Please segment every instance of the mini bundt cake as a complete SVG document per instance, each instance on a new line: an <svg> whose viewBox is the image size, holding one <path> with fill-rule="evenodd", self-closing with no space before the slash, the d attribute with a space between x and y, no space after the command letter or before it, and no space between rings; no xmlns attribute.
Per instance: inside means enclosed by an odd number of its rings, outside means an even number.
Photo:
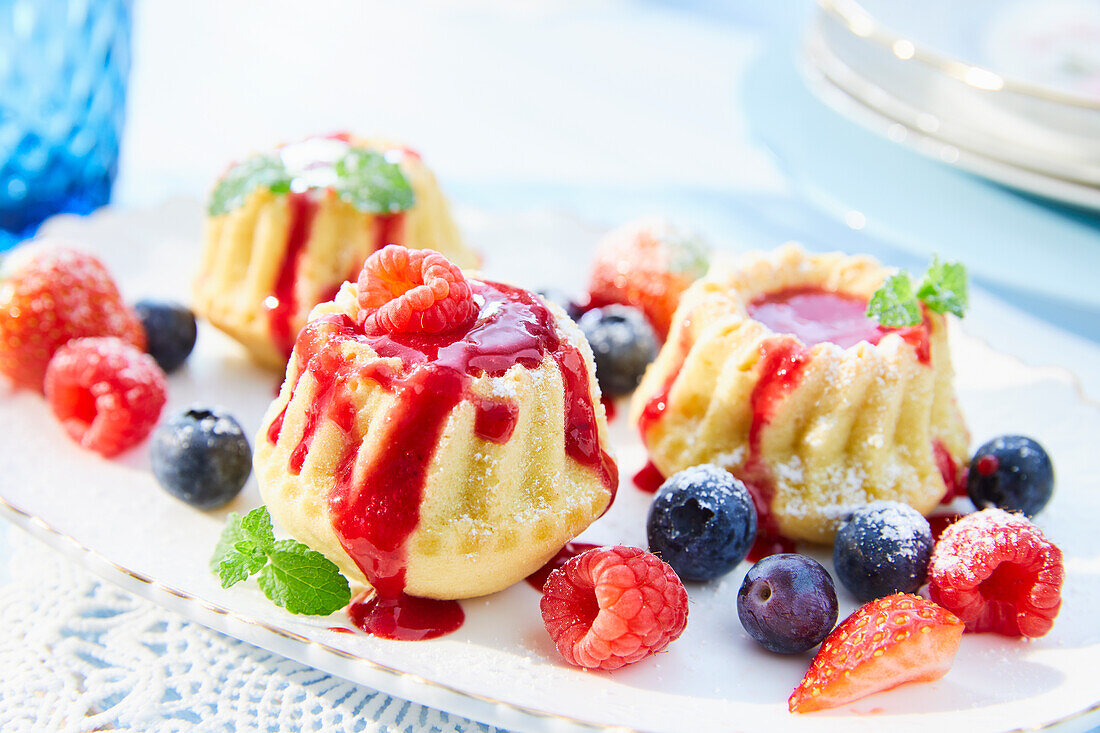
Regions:
<svg viewBox="0 0 1100 733"><path fill-rule="evenodd" d="M280 369L285 365L296 336L314 305L332 299L344 280L354 278L366 257L387 244L434 247L464 268L477 265L477 256L463 244L435 178L415 151L400 145L341 134L289 144L269 154L259 154L230 167L212 190L204 226L204 250L194 288L194 310L244 345L259 363Z"/></svg>
<svg viewBox="0 0 1100 733"><path fill-rule="evenodd" d="M812 255L791 244L769 254L751 253L733 265L716 266L683 294L668 340L634 395L631 410L655 466L664 476L701 463L719 464L747 482L757 504L763 541L779 537L820 542L831 541L842 518L854 508L877 499L901 500L927 515L963 475L969 437L955 399L945 317L926 310L921 325L887 329L866 315L868 300L891 273L871 258L832 254Z"/></svg>
<svg viewBox="0 0 1100 733"><path fill-rule="evenodd" d="M440 599L466 598L495 592L533 573L608 508L617 488L617 468L609 453L606 421L589 346L573 322L558 308L523 289L466 276L439 253L388 246L368 258L357 284L345 283L333 302L318 305L299 334L281 392L267 413L257 441L255 464L262 495L274 519L295 537L331 558L349 577L368 583L382 596L406 595Z"/></svg>

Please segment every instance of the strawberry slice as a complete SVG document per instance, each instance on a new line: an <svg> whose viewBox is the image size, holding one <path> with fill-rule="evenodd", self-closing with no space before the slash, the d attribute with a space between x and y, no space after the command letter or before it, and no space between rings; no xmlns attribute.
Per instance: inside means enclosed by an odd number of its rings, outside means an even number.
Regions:
<svg viewBox="0 0 1100 733"><path fill-rule="evenodd" d="M365 332L372 335L389 334L437 334L457 329L472 322L478 314L478 307L468 283L459 267L436 251L408 249L399 245L388 245L374 253L366 260L358 280L360 315Z"/></svg>
<svg viewBox="0 0 1100 733"><path fill-rule="evenodd" d="M908 682L933 681L943 676L950 668L962 637L963 624L955 615L930 601L911 594L895 594L871 602L860 608L834 629L823 644L802 681L790 696L788 703L791 713L806 713L841 706L875 693L888 690Z"/></svg>

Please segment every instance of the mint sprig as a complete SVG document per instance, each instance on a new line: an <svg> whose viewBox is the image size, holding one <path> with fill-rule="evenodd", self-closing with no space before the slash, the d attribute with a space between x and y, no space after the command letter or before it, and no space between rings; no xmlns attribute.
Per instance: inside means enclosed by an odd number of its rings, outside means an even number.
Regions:
<svg viewBox="0 0 1100 733"><path fill-rule="evenodd" d="M208 211L211 216L221 215L242 206L252 191L258 187L266 187L274 193L284 193L289 192L292 178L279 155L256 155L232 166L218 182L211 195L208 205Z"/></svg>
<svg viewBox="0 0 1100 733"><path fill-rule="evenodd" d="M340 197L361 211L373 214L383 214L394 213L411 208L416 203L413 189L398 164L388 161L383 154L376 151L353 148L342 158L335 162L334 167L337 177L334 189Z"/></svg>
<svg viewBox="0 0 1100 733"><path fill-rule="evenodd" d="M963 316L968 303L967 280L965 267L958 263L943 262L935 256L917 292L917 297L931 310L940 314L951 313L959 317Z"/></svg>
<svg viewBox="0 0 1100 733"><path fill-rule="evenodd" d="M904 327L918 325L922 319L920 304L923 303L931 311L942 314L949 313L962 317L968 304L966 268L959 263L942 262L937 255L915 290L908 272L902 271L889 277L870 299L866 313L868 317L876 318L881 325L888 327Z"/></svg>
<svg viewBox="0 0 1100 733"><path fill-rule="evenodd" d="M223 588L228 588L258 573L258 586L272 602L295 614L312 615L327 615L347 605L351 597L349 584L336 565L321 554L294 540L275 540L270 516L266 507L258 507L242 517L234 512L230 514L210 562L211 570L219 576Z"/></svg>
<svg viewBox="0 0 1100 733"><path fill-rule="evenodd" d="M876 318L880 324L890 327L912 326L921 323L921 313L909 274L903 271L889 277L870 299L866 313L870 317Z"/></svg>

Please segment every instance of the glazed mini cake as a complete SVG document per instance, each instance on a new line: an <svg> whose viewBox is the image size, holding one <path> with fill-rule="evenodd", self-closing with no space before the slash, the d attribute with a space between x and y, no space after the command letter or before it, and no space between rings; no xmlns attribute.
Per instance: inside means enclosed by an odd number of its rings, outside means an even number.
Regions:
<svg viewBox="0 0 1100 733"><path fill-rule="evenodd" d="M751 253L732 265L716 266L686 292L677 310L669 338L635 394L631 408L655 466L664 476L700 463L716 463L747 481L759 509L762 533L815 542L830 542L841 519L853 508L878 499L901 500L927 515L961 476L966 461L969 435L956 404L945 317L926 311L920 326L887 329L865 315L868 300L891 273L871 258L838 254L811 255L796 246L785 246L770 254Z"/></svg>
<svg viewBox="0 0 1100 733"><path fill-rule="evenodd" d="M390 246L370 257L357 284L345 283L333 302L317 305L297 340L282 390L268 412L257 440L255 464L262 495L274 519L299 540L328 556L351 578L371 584L378 593L454 600L500 591L535 571L607 509L617 487L617 469L609 453L607 429L589 346L573 322L558 308L523 289L466 276L439 254Z"/></svg>
<svg viewBox="0 0 1100 733"><path fill-rule="evenodd" d="M297 335L314 305L331 299L345 279L354 278L367 256L388 243L434 247L463 267L476 266L477 256L463 244L435 178L416 152L399 144L344 135L313 138L254 156L229 168L211 194L204 229L204 250L194 288L194 311L243 344L258 363L282 370Z"/></svg>

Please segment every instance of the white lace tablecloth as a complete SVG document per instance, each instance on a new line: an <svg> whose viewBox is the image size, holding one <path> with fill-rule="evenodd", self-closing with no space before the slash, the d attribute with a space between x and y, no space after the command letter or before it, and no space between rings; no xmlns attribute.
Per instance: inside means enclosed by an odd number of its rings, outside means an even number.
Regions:
<svg viewBox="0 0 1100 733"><path fill-rule="evenodd" d="M6 543L9 566L0 590L0 732L11 733L57 731L287 731L364 732L497 733L499 729L405 701L326 674L210 630L96 578L36 540L0 521L0 550Z"/></svg>

